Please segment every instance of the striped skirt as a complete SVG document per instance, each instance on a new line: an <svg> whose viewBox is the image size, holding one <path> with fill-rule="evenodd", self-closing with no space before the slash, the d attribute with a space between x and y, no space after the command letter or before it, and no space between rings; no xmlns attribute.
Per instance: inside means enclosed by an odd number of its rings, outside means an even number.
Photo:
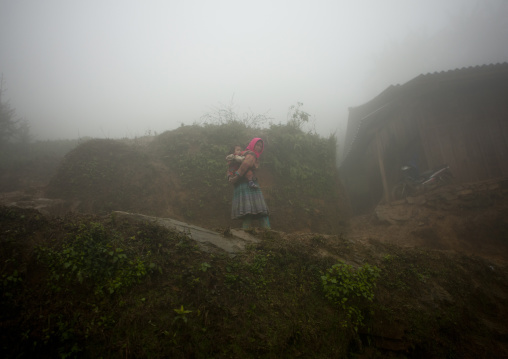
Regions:
<svg viewBox="0 0 508 359"><path fill-rule="evenodd" d="M246 215L253 215L257 217L269 216L269 211L260 188L254 189L249 187L248 182L242 181L235 185L232 204L232 211L231 215L232 219L239 219ZM256 185L257 181L255 181Z"/></svg>

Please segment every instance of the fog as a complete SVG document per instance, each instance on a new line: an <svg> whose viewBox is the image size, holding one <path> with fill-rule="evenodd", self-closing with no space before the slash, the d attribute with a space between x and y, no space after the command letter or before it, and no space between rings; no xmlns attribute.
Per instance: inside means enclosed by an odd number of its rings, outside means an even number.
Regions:
<svg viewBox="0 0 508 359"><path fill-rule="evenodd" d="M168 1L91 0L87 1L50 0L0 0L0 69L4 82L4 96L20 118L27 120L36 139L67 139L87 136L115 138L141 136L199 122L204 114L224 105L232 105L238 113L267 114L275 123L285 122L289 106L302 102L304 110L311 115L311 124L320 135L344 132L349 107L361 105L392 84L401 84L423 73L508 61L508 0L410 0L250 1Z"/></svg>

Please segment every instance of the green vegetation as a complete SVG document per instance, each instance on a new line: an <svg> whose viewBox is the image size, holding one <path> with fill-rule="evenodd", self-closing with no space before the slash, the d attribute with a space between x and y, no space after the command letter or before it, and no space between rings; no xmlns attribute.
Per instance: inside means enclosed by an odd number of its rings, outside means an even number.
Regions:
<svg viewBox="0 0 508 359"><path fill-rule="evenodd" d="M93 222L82 224L75 230L77 233L69 238L59 246L48 247L44 245L37 248L39 261L48 267L50 284L56 291L67 290L72 290L77 287L88 288L99 296L124 291L144 278L150 269L154 268L156 264L147 262L138 255L130 254L131 250L117 233L109 232L99 223Z"/></svg>
<svg viewBox="0 0 508 359"><path fill-rule="evenodd" d="M71 357L77 355L91 356L184 357L191 355L221 357L266 357L303 353L313 354L320 347L320 357L345 356L352 333L344 332L340 324L345 316L335 311L327 302L319 286L319 273L328 266L327 261L312 258L303 245L287 247L278 236L268 232L261 232L263 242L248 249L245 254L234 258L198 251L193 241L184 235L148 223L136 224L121 221L116 218L73 217L64 221L48 222L35 211L1 208L0 216L4 228L8 230L1 259L7 263L2 270L3 286L1 302L6 314L1 319L15 318L19 329L11 332L1 350L10 356L14 354ZM32 233L27 242L27 233Z"/></svg>
<svg viewBox="0 0 508 359"><path fill-rule="evenodd" d="M211 188L218 189L230 187L225 180L225 156L235 143L242 144L244 148L251 138L259 136L265 140L265 151L261 160L261 166L268 168L282 187L278 192L289 194L297 193L316 196L323 196L329 193L337 198L336 185L335 155L336 149L336 139L332 136L328 139L324 139L316 134L306 133L292 125L271 125L270 128L259 131L247 127L241 123L219 125L193 126L189 128L181 128L177 131L161 135L157 142L161 154L165 154L164 159L168 166L174 168L181 177L183 185L189 188L207 191Z"/></svg>
<svg viewBox="0 0 508 359"><path fill-rule="evenodd" d="M48 184L44 196L72 201L80 212L106 215L113 210L133 211L162 217L168 216L210 228L221 228L233 226L230 218L232 187L226 180L226 155L234 144L245 146L254 137L262 137L265 142L265 150L262 156L258 177L276 229L285 230L309 230L322 233L338 233L347 226L348 208L347 201L343 197L335 166L336 137L324 138L304 128L310 116L302 110L301 103L291 107L286 124L276 124L264 115L245 114L239 117L231 108L218 109L204 117L202 124L186 126L154 136L131 140L93 139L79 143L75 141L51 141L32 143L13 151L0 160L0 166L11 172L11 177L1 179L0 186L9 191L21 186L25 177ZM39 178L31 175L31 168L45 175Z"/></svg>
<svg viewBox="0 0 508 359"><path fill-rule="evenodd" d="M296 198L298 193L310 196L314 198L321 198L327 195L338 199L338 192L332 189L337 188L337 181L335 165L336 147L336 138L331 135L327 140L314 133L305 133L299 128L291 124L284 125L272 125L266 135L269 140L269 149L266 154L265 162L267 167L277 176L282 185L282 192L287 194L289 198Z"/></svg>
<svg viewBox="0 0 508 359"><path fill-rule="evenodd" d="M261 157L258 175L265 198L272 212L284 216L279 219L275 218L273 222L285 226L279 229L299 228L304 222L295 218L326 212L334 215L335 220L329 222L322 217L313 230L328 233L337 232L345 226L347 215L347 206L341 196L341 187L339 183L335 166L336 160L336 139L333 135L326 139L311 131L303 130L309 115L302 110L301 103L291 108L286 124L269 123L267 128L260 127L270 120L263 116L246 115L242 119L229 108L218 109L213 113L207 115L203 125L183 126L176 130L166 132L160 135L149 145L148 154L161 160L171 173L177 174L182 190L192 193L182 202L180 207L186 220L195 221L199 218L207 218L216 225L228 225L225 221L229 218L232 187L226 180L226 164L225 157L233 145L238 144L245 148L249 141L256 136L264 139L265 149ZM210 209L212 203L214 208Z"/></svg>
<svg viewBox="0 0 508 359"><path fill-rule="evenodd" d="M319 286L319 273L327 266L326 261L316 260L301 247L287 248L278 236L262 231L263 242L250 248L242 255L232 258L225 255L200 252L193 241L184 235L147 223L131 223L114 218L76 217L48 222L35 211L0 208L2 225L8 232L0 259L7 263L2 269L1 321L12 320L17 329L9 332L0 350L8 356L37 356L136 357L267 357L303 354L314 355L319 347L321 357L340 357L346 355L350 334L344 332L339 324L343 318L329 306Z"/></svg>
<svg viewBox="0 0 508 359"><path fill-rule="evenodd" d="M347 218L335 172L335 137L325 139L304 128L310 119L300 103L290 109L287 124L266 124L266 117L247 114L242 119L229 109L220 110L201 125L187 126L150 138L151 142L138 141L90 140L67 153L46 193L77 202L80 211L96 214L88 216L69 212L62 218L45 217L36 211L0 206L0 354L5 358L20 357L279 358L305 357L320 358L354 358L359 353L368 357L495 357L508 352L500 318L506 313L507 269L476 258L384 245L370 238L367 243L348 238L343 231ZM229 209L232 189L225 180L225 156L231 144L246 144L253 137L263 137L266 145L258 175L278 231L250 230L260 241L233 257L221 252L203 252L189 236L150 223L131 222L111 214L112 209L187 219L210 228L230 226Z"/></svg>
<svg viewBox="0 0 508 359"><path fill-rule="evenodd" d="M327 270L325 274L321 276L323 287L326 297L336 303L345 311L347 320L342 324L346 327L351 326L357 332L359 327L363 325L364 314L361 312L366 306L367 301L372 302L374 297L374 290L376 285L376 281L379 276L379 268L366 264L356 269L352 266L347 264L343 261L340 261Z"/></svg>
<svg viewBox="0 0 508 359"><path fill-rule="evenodd" d="M413 357L434 357L493 356L503 350L490 323L505 306L508 273L501 267L491 269L485 261L437 252L405 249L375 244L375 251L342 236L288 235L271 231L252 231L261 241L233 258L225 254L203 252L185 235L145 222L131 222L111 216L103 217L75 215L52 219L44 217L34 210L0 207L1 241L0 262L0 321L3 325L0 348L3 357L129 357L268 358L281 357L346 358L369 348L371 355L385 356L386 343L397 343L394 355ZM349 260L362 257L361 266ZM490 343L487 348L477 345L477 341Z"/></svg>

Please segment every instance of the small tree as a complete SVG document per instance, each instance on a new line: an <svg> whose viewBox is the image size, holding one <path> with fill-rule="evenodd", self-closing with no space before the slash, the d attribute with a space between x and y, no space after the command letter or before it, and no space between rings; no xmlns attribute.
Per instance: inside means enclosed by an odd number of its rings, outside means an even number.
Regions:
<svg viewBox="0 0 508 359"><path fill-rule="evenodd" d="M302 110L303 102L297 102L297 104L289 107L287 117L287 124L291 127L298 129L303 130L303 125L309 122L310 114Z"/></svg>
<svg viewBox="0 0 508 359"><path fill-rule="evenodd" d="M29 126L26 121L22 121L16 117L15 111L3 97L4 94L3 77L0 81L0 146L10 142L29 142L30 138L29 131Z"/></svg>
<svg viewBox="0 0 508 359"><path fill-rule="evenodd" d="M0 143L4 144L10 140L14 134L17 124L19 121L15 119L15 111L11 108L9 104L3 100L3 88L0 88Z"/></svg>

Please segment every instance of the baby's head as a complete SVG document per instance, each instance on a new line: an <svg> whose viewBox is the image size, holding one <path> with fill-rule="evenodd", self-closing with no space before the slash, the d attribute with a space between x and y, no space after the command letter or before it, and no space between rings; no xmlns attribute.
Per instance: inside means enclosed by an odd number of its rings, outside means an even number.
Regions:
<svg viewBox="0 0 508 359"><path fill-rule="evenodd" d="M242 147L238 145L235 145L234 148L233 154L236 155L240 155L242 151Z"/></svg>

